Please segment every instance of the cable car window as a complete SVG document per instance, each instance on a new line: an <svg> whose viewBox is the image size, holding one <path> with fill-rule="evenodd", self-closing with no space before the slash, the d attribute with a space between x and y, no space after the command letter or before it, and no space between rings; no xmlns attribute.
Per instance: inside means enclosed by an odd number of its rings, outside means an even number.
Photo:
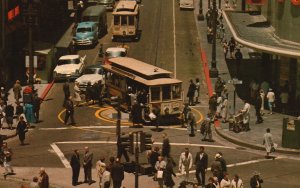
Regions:
<svg viewBox="0 0 300 188"><path fill-rule="evenodd" d="M130 26L134 25L134 16L128 16L129 21L129 25L132 25Z"/></svg>
<svg viewBox="0 0 300 188"><path fill-rule="evenodd" d="M121 24L122 26L127 25L127 16L121 16Z"/></svg>
<svg viewBox="0 0 300 188"><path fill-rule="evenodd" d="M181 85L179 84L174 85L172 87L172 91L173 99L180 99L181 97Z"/></svg>
<svg viewBox="0 0 300 188"><path fill-rule="evenodd" d="M168 100L172 99L171 98L171 86L169 85L165 85L163 86L162 87L162 91L163 101Z"/></svg>
<svg viewBox="0 0 300 188"><path fill-rule="evenodd" d="M120 23L120 16L114 16L114 25L119 25Z"/></svg>
<svg viewBox="0 0 300 188"><path fill-rule="evenodd" d="M160 99L160 87L152 87L151 90L151 101L159 101Z"/></svg>

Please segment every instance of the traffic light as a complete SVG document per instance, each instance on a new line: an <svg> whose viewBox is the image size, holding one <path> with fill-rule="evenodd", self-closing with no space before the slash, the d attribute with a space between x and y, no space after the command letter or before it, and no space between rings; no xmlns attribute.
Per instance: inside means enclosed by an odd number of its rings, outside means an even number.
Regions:
<svg viewBox="0 0 300 188"><path fill-rule="evenodd" d="M121 135L120 137L120 141L119 143L121 147L129 151L129 153L133 154L134 148L134 141L133 137L134 138L132 133L131 133L127 135Z"/></svg>
<svg viewBox="0 0 300 188"><path fill-rule="evenodd" d="M152 135L151 133L147 133L141 132L140 137L140 146L141 152L148 150L151 150L152 148L152 143L153 145L152 139Z"/></svg>

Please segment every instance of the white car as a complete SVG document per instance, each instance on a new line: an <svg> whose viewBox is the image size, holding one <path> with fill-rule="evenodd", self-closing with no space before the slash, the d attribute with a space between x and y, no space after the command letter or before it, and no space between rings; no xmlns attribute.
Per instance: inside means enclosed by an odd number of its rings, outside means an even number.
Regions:
<svg viewBox="0 0 300 188"><path fill-rule="evenodd" d="M104 62L105 64L109 63L109 59L111 58L120 57L125 57L127 54L127 52L126 48L120 47L110 47L106 49Z"/></svg>
<svg viewBox="0 0 300 188"><path fill-rule="evenodd" d="M54 74L53 76L55 81L60 80L71 79L78 78L82 73L83 69L85 65L85 60L86 56L82 57L81 57L78 55L66 55L60 57L54 70Z"/></svg>
<svg viewBox="0 0 300 188"><path fill-rule="evenodd" d="M79 83L80 90L85 91L88 83L90 82L91 84L92 85L100 80L102 80L102 84L104 84L104 81L103 70L100 64L94 64L96 65L92 65L85 68L83 72L82 76L81 76L74 81Z"/></svg>

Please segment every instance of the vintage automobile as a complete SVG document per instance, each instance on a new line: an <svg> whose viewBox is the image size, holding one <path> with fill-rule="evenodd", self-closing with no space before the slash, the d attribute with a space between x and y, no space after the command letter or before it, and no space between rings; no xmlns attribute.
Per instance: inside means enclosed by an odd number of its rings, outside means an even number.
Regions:
<svg viewBox="0 0 300 188"><path fill-rule="evenodd" d="M80 90L85 91L88 83L89 82L90 82L92 86L93 84L98 82L99 80L103 80L103 70L101 66L101 64L94 64L96 65L91 65L86 67L83 72L82 76L81 76L74 81L77 82L78 82Z"/></svg>
<svg viewBox="0 0 300 188"><path fill-rule="evenodd" d="M104 64L109 63L109 59L111 58L118 57L124 57L127 55L127 51L126 48L120 47L110 47L106 49L105 54L104 60Z"/></svg>
<svg viewBox="0 0 300 188"><path fill-rule="evenodd" d="M78 46L90 46L95 45L98 41L98 27L96 22L82 22L78 24L75 35L73 39L75 41L75 45Z"/></svg>
<svg viewBox="0 0 300 188"><path fill-rule="evenodd" d="M78 55L64 55L66 56L61 56L58 61L53 73L53 77L55 81L62 80L73 79L77 78L81 75L85 65L85 60L86 56L82 57L81 57Z"/></svg>
<svg viewBox="0 0 300 188"><path fill-rule="evenodd" d="M88 4L91 5L101 5L105 6L107 10L111 10L111 12L114 8L115 4L115 0L88 0Z"/></svg>

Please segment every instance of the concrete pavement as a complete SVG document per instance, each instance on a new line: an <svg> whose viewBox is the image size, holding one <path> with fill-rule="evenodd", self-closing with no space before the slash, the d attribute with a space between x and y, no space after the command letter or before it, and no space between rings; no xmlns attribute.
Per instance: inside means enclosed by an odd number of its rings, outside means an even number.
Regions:
<svg viewBox="0 0 300 188"><path fill-rule="evenodd" d="M287 117L291 119L296 119L294 117L279 113L267 114L268 110L265 110L265 115L263 116L264 122L261 124L255 124L256 120L255 111L253 104L250 111L251 115L250 121L250 125L251 131L245 132L235 133L229 130L229 124L217 122L215 127L218 134L224 138L236 144L248 147L255 149L264 150L264 146L262 145L263 139L263 135L267 129L265 128L270 128L274 139L274 143L278 144L277 152L287 153L294 154L300 154L300 149L281 148L282 138L282 124L283 118ZM217 63L217 67L219 71L219 76L226 82L236 76L235 73L235 69L234 60L230 59L225 59L221 42L217 42L216 57ZM212 50L212 45L208 43L206 39L206 35L207 29L206 20L202 21L197 22L198 35L200 36L201 50L204 71L208 72L210 65ZM251 59L250 62L242 62L241 70L248 73L248 79L252 79L257 76L259 67L251 66ZM226 84L228 88L229 98L229 108L230 114L237 114L233 110L233 100L234 86L230 84ZM207 74L206 79L208 86L209 93L211 94L214 87L214 83L216 82L216 78L210 78ZM237 96L236 101L236 111L243 108L244 103L240 96ZM245 47L241 49L241 50L245 59L249 60L249 52L254 51L250 49ZM225 38L228 40L230 39L231 35L230 31L227 26L227 23L224 21L226 32ZM249 92L245 89L250 87L248 86L249 82L243 80L243 92ZM207 10L207 1L203 1L204 13L205 14ZM195 15L197 16L199 7L196 6ZM240 89L238 85L236 89ZM198 5L199 1L195 3Z"/></svg>

